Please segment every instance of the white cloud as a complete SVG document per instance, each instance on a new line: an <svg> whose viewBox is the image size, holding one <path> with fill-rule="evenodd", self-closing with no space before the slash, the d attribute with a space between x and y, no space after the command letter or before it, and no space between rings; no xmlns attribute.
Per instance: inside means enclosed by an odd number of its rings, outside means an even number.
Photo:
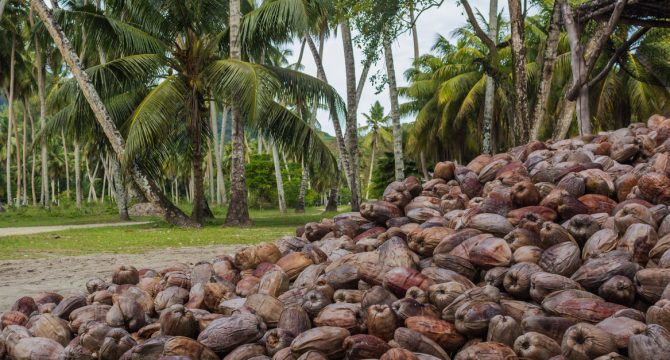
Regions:
<svg viewBox="0 0 670 360"><path fill-rule="evenodd" d="M417 29L419 40L420 54L428 54L438 35L449 37L453 30L466 24L467 18L462 8L454 0L445 3L439 8L431 9L422 14L417 23ZM325 42L324 51L324 67L329 82L340 94L342 98L346 98L345 72L341 37L333 36ZM404 72L411 67L414 57L413 45L411 33L407 32L398 38L393 44L394 60L398 85L404 87L407 83L404 77ZM384 106L386 111L390 112L390 103L387 87L378 96L372 84L368 81L360 101L359 114L367 112L374 102L378 100ZM316 66L307 46L303 60L304 72L316 76ZM334 134L333 127L327 112L321 111L318 116L322 129L330 134ZM471 0L471 6L478 9L484 14L488 14L489 3L485 0ZM370 70L371 75L381 70L385 75L385 66L382 55L381 60ZM292 63L296 62L299 54L300 42L295 42L292 47L294 53L290 61ZM362 53L359 49L355 49L356 62L362 61ZM357 63L357 76L360 76L362 65ZM499 1L499 8L507 7L504 1ZM359 115L359 126L364 122L363 118Z"/></svg>

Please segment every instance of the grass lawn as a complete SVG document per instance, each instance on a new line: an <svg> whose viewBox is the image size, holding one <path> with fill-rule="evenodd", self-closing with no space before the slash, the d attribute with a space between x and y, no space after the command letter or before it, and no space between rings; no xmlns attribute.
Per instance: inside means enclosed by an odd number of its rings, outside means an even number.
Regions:
<svg viewBox="0 0 670 360"><path fill-rule="evenodd" d="M150 224L119 228L104 228L71 230L31 235L0 237L0 259L23 259L58 256L71 256L101 253L139 253L154 249L173 247L187 247L217 245L250 244L273 240L281 236L294 234L296 227L311 221L318 221L324 217L332 217L334 214L323 214L321 209L309 208L304 215L291 212L285 215L280 214L278 210L251 210L251 216L255 225L250 228L225 228L221 226L225 213L225 209L212 209L217 219L211 222L204 228L199 230L175 228L161 220ZM72 224L76 222L58 222L49 214L40 217L39 211L31 209L29 219L24 221L17 221L18 226ZM99 216L83 216L79 218L66 218L67 221L79 219L78 223L102 222ZM0 214L0 223L4 223L6 214ZM109 217L110 222L118 221ZM40 222L40 218L48 220ZM15 216L10 213L10 218Z"/></svg>
<svg viewBox="0 0 670 360"><path fill-rule="evenodd" d="M8 209L5 213L0 213L0 228L59 225L73 225L97 223L108 223L119 222L118 214L115 208L110 204L94 204L96 205L85 204L81 210L71 207L66 208L58 207L54 207L46 209L39 207L24 207L16 209L12 208Z"/></svg>

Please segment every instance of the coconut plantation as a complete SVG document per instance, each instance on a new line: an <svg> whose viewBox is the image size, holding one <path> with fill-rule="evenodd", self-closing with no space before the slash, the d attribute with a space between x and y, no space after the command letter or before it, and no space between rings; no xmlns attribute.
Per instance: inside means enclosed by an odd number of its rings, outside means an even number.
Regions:
<svg viewBox="0 0 670 360"><path fill-rule="evenodd" d="M0 360L84 359L378 360L513 360L670 360L670 0L0 0Z"/></svg>

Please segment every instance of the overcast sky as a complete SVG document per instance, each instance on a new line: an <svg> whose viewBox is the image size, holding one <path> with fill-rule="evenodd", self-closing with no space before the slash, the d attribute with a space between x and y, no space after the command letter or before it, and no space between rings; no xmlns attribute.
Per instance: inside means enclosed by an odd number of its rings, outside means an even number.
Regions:
<svg viewBox="0 0 670 360"><path fill-rule="evenodd" d="M425 54L429 52L439 33L450 38L452 31L458 27L465 25L467 20L462 7L458 6L456 1L445 1L441 8L431 9L423 14L417 23L420 49L420 54ZM342 41L339 37L332 37L326 41L324 53L324 67L330 84L339 92L343 99L346 99L345 67L344 66ZM412 66L414 56L411 33L408 32L395 41L393 48L398 86L405 86L404 71ZM390 110L389 96L387 87L382 93L375 95L376 90L368 80L360 102L359 113L367 113L374 102L379 100L388 114ZM316 76L316 68L310 50L306 48L303 60L304 72ZM326 112L321 111L319 115L319 121L323 130L334 135L332 124ZM488 15L488 0L470 0L471 6L478 9L484 14ZM296 42L293 46L293 55L290 59L290 63L296 63L299 54L300 43ZM382 54L381 60L370 72L370 76L380 70L386 70ZM363 54L356 48L357 76L360 76L362 55ZM500 1L498 6L506 12L506 2ZM360 126L364 125L365 119L359 115L358 120ZM403 119L403 121L410 121L410 119Z"/></svg>

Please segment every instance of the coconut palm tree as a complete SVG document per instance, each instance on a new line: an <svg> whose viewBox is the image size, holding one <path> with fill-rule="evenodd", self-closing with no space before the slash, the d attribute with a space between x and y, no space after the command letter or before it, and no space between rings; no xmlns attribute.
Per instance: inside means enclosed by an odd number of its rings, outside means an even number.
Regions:
<svg viewBox="0 0 670 360"><path fill-rule="evenodd" d="M314 163L321 163L332 169L332 156L326 146L301 119L275 101L278 96L293 99L304 97L343 108L342 102L334 90L313 78L294 71L229 59L225 56L229 43L225 40L230 30L224 26L228 1L147 1L131 0L133 7L127 1L111 0L104 14L90 8L75 8L60 12L66 24L73 19L84 26L91 41L105 37L107 48L102 49L114 60L88 68L93 83L110 95L126 92L139 86L148 86L150 90L128 119L127 142L124 151L124 164L137 163L146 167L152 163L141 155L179 137L188 136L194 182L194 193L192 219L201 224L206 206L204 194L203 145L209 133L208 101L211 96L221 103L233 104L233 160L231 204L227 218L228 222L244 223L245 202L243 177L244 157L243 134L245 125L254 127L274 138L279 145ZM231 58L236 58L237 48L233 45ZM184 120L175 124L175 118Z"/></svg>
<svg viewBox="0 0 670 360"><path fill-rule="evenodd" d="M365 62L357 82L355 72L356 66L353 51L353 39L346 10L337 8L342 2L330 0L266 0L259 8L245 15L242 30L242 37L246 43L255 42L259 37L278 42L290 41L296 37L304 39L309 47L317 67L317 77L323 81L328 82L323 64L323 41L330 35L331 31L339 27L343 41L347 91L347 111L345 115L346 128L343 133L340 122L341 114L331 111L330 115L333 125L341 163L349 187L352 191L352 210L357 211L359 204L358 154L357 125L357 109L371 63ZM336 211L337 186L333 183L327 209ZM313 38L318 38L321 44L316 44Z"/></svg>
<svg viewBox="0 0 670 360"><path fill-rule="evenodd" d="M375 158L378 147L378 143L382 141L382 145L387 145L392 134L387 127L391 116L385 114L384 107L377 100L371 107L368 114L363 114L367 124L358 130L368 133L363 138L363 148L370 148L370 154L369 173L367 182L365 199L368 199L370 190L372 176L375 166Z"/></svg>

